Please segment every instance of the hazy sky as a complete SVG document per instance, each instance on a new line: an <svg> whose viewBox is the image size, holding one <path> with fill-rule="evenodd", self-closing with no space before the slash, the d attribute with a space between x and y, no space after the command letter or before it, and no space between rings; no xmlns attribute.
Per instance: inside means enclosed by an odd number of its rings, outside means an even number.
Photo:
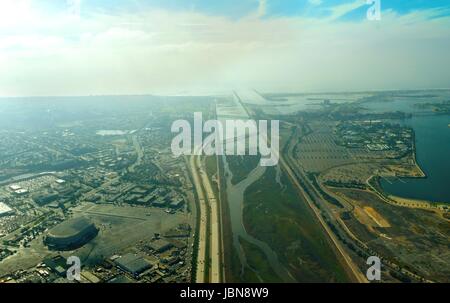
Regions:
<svg viewBox="0 0 450 303"><path fill-rule="evenodd" d="M381 21L370 21L365 17L369 6L365 0L166 0L133 1L110 0L0 0L0 96L122 94L219 92L235 88L250 87L263 91L322 91L378 89L441 88L450 86L450 0L381 0Z"/></svg>

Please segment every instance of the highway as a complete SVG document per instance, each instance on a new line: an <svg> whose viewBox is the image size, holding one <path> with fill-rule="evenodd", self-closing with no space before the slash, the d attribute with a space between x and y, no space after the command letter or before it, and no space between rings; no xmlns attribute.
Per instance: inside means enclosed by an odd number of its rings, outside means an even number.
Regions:
<svg viewBox="0 0 450 303"><path fill-rule="evenodd" d="M221 283L221 253L220 248L221 236L220 232L219 207L218 202L203 164L201 156L196 155L190 157L190 167L199 202L199 213L198 215L200 219L198 251L197 259L196 280L197 283L205 283L203 282L217 283ZM205 266L208 266L209 277L205 277L206 270ZM209 256L206 255L206 249L209 244ZM208 224L208 216L209 218L209 227ZM207 236L209 234L209 240Z"/></svg>
<svg viewBox="0 0 450 303"><path fill-rule="evenodd" d="M287 173L289 177L294 184L300 191L302 195L307 202L309 206L313 211L319 221L326 232L349 269L350 269L356 281L360 283L366 283L368 282L365 276L361 272L342 246L341 244L324 220L318 208L314 204L308 195L305 190L300 184L296 176L301 176L301 180L302 184L308 184L309 180L301 173L296 175L284 159L280 158L280 162L284 169ZM312 185L309 187L312 188Z"/></svg>
<svg viewBox="0 0 450 303"><path fill-rule="evenodd" d="M198 173L195 161L196 156L191 156L189 160L190 167L194 186L197 194L198 202L198 213L197 215L200 221L198 233L198 249L197 254L196 275L195 279L196 283L201 283L208 282L205 279L206 254L207 238L207 210L206 204L205 197Z"/></svg>
<svg viewBox="0 0 450 303"><path fill-rule="evenodd" d="M219 283L220 281L221 273L220 275L221 267L220 258L221 254L220 249L220 240L219 209L218 203L213 190L211 184L204 167L200 157L197 157L197 167L199 168L203 186L205 190L208 203L209 203L210 237L210 283Z"/></svg>

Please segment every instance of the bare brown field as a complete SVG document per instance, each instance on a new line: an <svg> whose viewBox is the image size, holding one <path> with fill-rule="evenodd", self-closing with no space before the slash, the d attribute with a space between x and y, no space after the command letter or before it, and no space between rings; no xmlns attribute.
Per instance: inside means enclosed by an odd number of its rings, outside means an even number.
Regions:
<svg viewBox="0 0 450 303"><path fill-rule="evenodd" d="M436 212L432 210L401 207L386 203L375 194L366 190L332 188L331 190L354 206L354 210L351 214L349 219L344 222L351 231L370 248L403 267L421 275L432 281L445 282L450 281L450 244L450 224ZM379 224L374 224L376 220Z"/></svg>
<svg viewBox="0 0 450 303"><path fill-rule="evenodd" d="M376 210L371 207L366 207L368 206L364 207L363 208L365 212L366 212L369 217L377 223L379 227L390 227L390 225L387 220L380 215Z"/></svg>

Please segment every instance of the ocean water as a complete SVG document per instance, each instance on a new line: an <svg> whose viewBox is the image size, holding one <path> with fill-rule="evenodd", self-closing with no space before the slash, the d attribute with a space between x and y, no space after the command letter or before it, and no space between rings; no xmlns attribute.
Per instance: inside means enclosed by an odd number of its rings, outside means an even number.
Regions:
<svg viewBox="0 0 450 303"><path fill-rule="evenodd" d="M416 154L418 163L427 176L427 178L416 179L408 178L385 180L381 180L381 186L387 193L402 197L426 200L437 202L446 202L450 204L450 115L427 115L423 116L416 116L403 122L414 129L416 136Z"/></svg>

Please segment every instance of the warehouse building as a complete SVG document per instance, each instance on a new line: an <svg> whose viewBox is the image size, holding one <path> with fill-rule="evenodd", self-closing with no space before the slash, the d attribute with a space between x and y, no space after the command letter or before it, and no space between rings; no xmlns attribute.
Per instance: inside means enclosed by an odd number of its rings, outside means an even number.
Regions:
<svg viewBox="0 0 450 303"><path fill-rule="evenodd" d="M130 253L127 254L117 259L116 258L115 262L119 268L135 276L137 276L149 269L153 266L142 257L141 256Z"/></svg>
<svg viewBox="0 0 450 303"><path fill-rule="evenodd" d="M8 206L2 202L0 202L0 217L2 217L10 215L14 213L14 211Z"/></svg>

